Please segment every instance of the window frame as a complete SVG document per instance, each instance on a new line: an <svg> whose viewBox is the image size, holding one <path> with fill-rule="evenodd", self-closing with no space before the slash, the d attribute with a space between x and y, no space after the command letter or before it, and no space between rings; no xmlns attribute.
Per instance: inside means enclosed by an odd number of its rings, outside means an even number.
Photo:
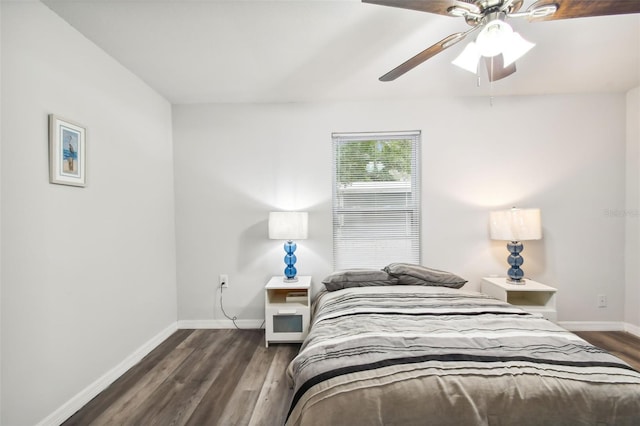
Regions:
<svg viewBox="0 0 640 426"><path fill-rule="evenodd" d="M333 261L334 270L358 268L380 268L391 262L421 263L421 188L420 163L421 131L332 133L332 178L333 182L332 197ZM368 182L352 182L346 186L340 183L338 150L343 144L370 141L386 142L396 140L406 140L411 142L410 174L408 180ZM371 233L367 235L348 235L367 230L367 225L346 225L344 220L350 217L354 220L369 216L371 220ZM345 195L359 193L364 206L345 207ZM393 195L404 194L404 205L394 205ZM395 253L393 247L383 247L393 241L403 247ZM377 203L386 196L389 200L390 205L382 207ZM404 226L407 228L400 237L393 233ZM349 245L357 246L356 253L350 253ZM405 218L403 226L400 219L403 214ZM372 194L369 200L365 194ZM388 221L387 226L380 222ZM395 197L397 202L401 197Z"/></svg>

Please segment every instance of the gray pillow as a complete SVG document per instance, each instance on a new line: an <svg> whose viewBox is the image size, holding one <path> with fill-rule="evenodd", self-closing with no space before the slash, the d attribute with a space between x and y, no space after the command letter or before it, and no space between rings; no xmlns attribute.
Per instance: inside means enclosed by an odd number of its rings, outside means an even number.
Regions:
<svg viewBox="0 0 640 426"><path fill-rule="evenodd" d="M450 272L430 268L419 265L404 263L392 263L383 268L383 271L394 277L398 278L398 284L409 285L443 286L453 288L460 288L468 281Z"/></svg>
<svg viewBox="0 0 640 426"><path fill-rule="evenodd" d="M334 272L323 279L323 283L328 291L333 291L351 287L376 286L394 285L398 283L398 279L389 275L387 272L381 270L367 269L349 269L351 270L338 271Z"/></svg>

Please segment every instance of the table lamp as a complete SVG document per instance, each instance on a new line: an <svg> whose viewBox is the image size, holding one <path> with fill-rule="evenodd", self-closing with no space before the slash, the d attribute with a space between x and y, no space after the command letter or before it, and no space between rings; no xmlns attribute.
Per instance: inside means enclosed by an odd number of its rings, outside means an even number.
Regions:
<svg viewBox="0 0 640 426"><path fill-rule="evenodd" d="M308 235L308 212L270 212L268 224L269 230L269 238L285 240L284 247L286 253L284 260L286 266L284 270L285 277L284 281L290 283L299 281L296 276L297 272L295 265L297 259L294 253L297 247L296 243L292 240L306 239Z"/></svg>
<svg viewBox="0 0 640 426"><path fill-rule="evenodd" d="M507 282L513 284L524 284L524 272L520 267L524 262L523 258L520 254L523 249L522 241L541 239L541 218L539 209L520 209L513 207L512 209L506 210L494 211L490 212L490 237L494 240L503 240L507 241L507 248L510 253L508 260L510 267L507 273Z"/></svg>

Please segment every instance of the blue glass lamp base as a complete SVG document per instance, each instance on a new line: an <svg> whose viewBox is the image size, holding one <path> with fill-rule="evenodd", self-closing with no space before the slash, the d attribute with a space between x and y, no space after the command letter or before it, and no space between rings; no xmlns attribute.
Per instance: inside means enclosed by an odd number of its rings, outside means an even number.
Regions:
<svg viewBox="0 0 640 426"><path fill-rule="evenodd" d="M285 277L284 281L290 283L299 281L296 276L297 272L295 265L297 259L294 253L298 245L292 241L287 241L284 245L284 249L286 253L284 260L286 266L284 272Z"/></svg>
<svg viewBox="0 0 640 426"><path fill-rule="evenodd" d="M507 282L511 284L525 284L524 271L520 267L524 262L524 260L520 253L523 249L523 243L516 241L512 241L507 244L507 249L509 250L510 254L507 259L510 266L509 270L507 272Z"/></svg>

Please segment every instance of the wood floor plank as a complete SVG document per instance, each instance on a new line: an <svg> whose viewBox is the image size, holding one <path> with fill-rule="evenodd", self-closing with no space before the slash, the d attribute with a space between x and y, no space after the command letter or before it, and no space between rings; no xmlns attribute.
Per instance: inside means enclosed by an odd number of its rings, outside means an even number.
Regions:
<svg viewBox="0 0 640 426"><path fill-rule="evenodd" d="M260 426L283 425L285 421L287 412L293 395L293 390L290 386L286 374L286 370L288 365L298 352L300 346L291 344L286 345L282 344L277 346L277 350L273 360L270 366L254 408L251 418L249 422L249 426Z"/></svg>
<svg viewBox="0 0 640 426"><path fill-rule="evenodd" d="M261 343L264 338L264 330L237 330L235 335L240 335L246 343L242 350L234 351L233 356L225 360L224 369L217 378L213 386L210 386L199 405L185 425L195 426L215 424L224 425L220 420L242 375L258 347L262 347ZM242 405L240 409L247 410L247 405Z"/></svg>
<svg viewBox="0 0 640 426"><path fill-rule="evenodd" d="M271 364L275 355L276 351L270 351L261 344L255 350L251 359L242 374L219 420L219 424L238 425L248 425L252 412L246 409L246 405L255 406L257 400Z"/></svg>
<svg viewBox="0 0 640 426"><path fill-rule="evenodd" d="M227 363L232 363L234 358L229 354L246 349L247 345L244 341L235 339L231 330L215 330L219 333L212 334L197 330L208 337L202 345L195 348L191 355L186 359L171 378L167 380L152 394L141 408L141 412L127 417L126 422L117 424L146 425L162 425L166 424L177 425L185 424L192 414L196 410L207 391Z"/></svg>
<svg viewBox="0 0 640 426"><path fill-rule="evenodd" d="M621 331L600 332L590 331L574 332L576 334L594 345L606 350L626 362L639 372L640 370L640 338L629 333Z"/></svg>

